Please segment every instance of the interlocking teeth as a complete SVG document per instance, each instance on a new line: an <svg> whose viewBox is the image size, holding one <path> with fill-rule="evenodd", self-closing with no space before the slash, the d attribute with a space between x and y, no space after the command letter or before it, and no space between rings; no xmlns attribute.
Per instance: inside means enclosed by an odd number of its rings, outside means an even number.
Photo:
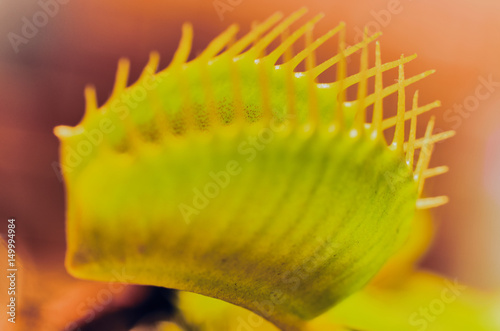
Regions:
<svg viewBox="0 0 500 331"><path fill-rule="evenodd" d="M283 19L283 15L278 13L261 23L256 25L245 35L237 40L238 25L232 25L212 41L200 55L192 61L188 61L192 46L193 30L190 24L183 24L181 41L169 66L158 73L159 55L155 52L151 53L150 59L138 81L128 87L130 63L125 58L119 61L115 84L110 98L104 108L151 77L165 77L176 80L179 87L173 97L162 83L151 93L150 100L166 95L179 99L177 108L166 115L161 102L154 103L159 116L153 116L162 125L156 125L177 136L196 129L215 130L221 124L245 125L245 120L269 119L275 116L279 107L285 108L291 125L312 130L346 130L355 136L366 130L373 139L382 139L384 130L394 127L394 135L387 145L401 154L414 173L420 192L422 192L424 179L443 173L438 171L426 176L434 144L454 136L454 131L432 134L433 121L429 122L426 137L416 138L417 117L441 105L436 101L422 106L418 106L418 90L413 97L412 109L406 110L406 87L432 74L433 69L409 78L405 78L404 65L415 59L417 55L401 56L398 60L382 63L379 39L380 33L368 36L366 28L362 42L346 48L344 22L315 40L312 35L314 26L325 15L319 14L292 32L289 28L307 13L305 7ZM77 134L91 116L100 116L95 87L89 86L85 88L86 113L78 128L56 127L55 134L62 138ZM316 49L334 37L338 37L338 53L320 64L316 64ZM383 99L397 92L397 115L385 119ZM357 52L361 52L359 72L347 76L347 58ZM336 81L318 84L317 77L331 66L336 66ZM398 68L398 80L394 84L383 87L383 73ZM133 121L126 119L123 124L127 132L135 138L141 136ZM221 95L216 89L222 78L229 82L227 95ZM357 100L346 100L346 89L357 85ZM369 67L369 46L375 42L375 66ZM306 46L294 53L292 48L302 36ZM221 115L221 102L229 102L230 112ZM269 45L281 35L281 44L269 51ZM295 72L297 66L305 60L305 72ZM367 122L367 108L373 106L372 120ZM414 157L416 149L422 149L419 158L414 168ZM411 120L409 135L405 135L405 120ZM324 108L331 109L333 116L325 116ZM373 93L368 93L371 80L373 79ZM242 78L242 71L253 72ZM194 97L201 95L202 100L200 104ZM243 62L253 68L241 68ZM301 96L307 97L307 102L301 103ZM283 63L276 67L279 58L283 58ZM306 113L306 119L301 121L299 117ZM221 72L213 72L216 66ZM355 117L348 114L354 111ZM305 79L306 84L299 83Z"/></svg>

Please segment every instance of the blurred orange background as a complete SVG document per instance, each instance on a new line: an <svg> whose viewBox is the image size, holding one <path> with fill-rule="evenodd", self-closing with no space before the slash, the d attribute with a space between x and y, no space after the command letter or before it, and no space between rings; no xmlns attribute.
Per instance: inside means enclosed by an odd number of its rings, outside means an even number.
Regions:
<svg viewBox="0 0 500 331"><path fill-rule="evenodd" d="M439 233L424 265L467 284L487 290L499 289L500 283L500 74L500 2L496 0L403 0L301 1L225 0L185 1L152 0L144 2L126 0L46 1L25 0L0 4L0 203L0 233L5 234L7 217L17 218L17 238L20 242L19 255L29 270L21 276L29 280L35 300L30 312L43 319L54 319L49 330L63 329L69 320L83 317L75 308L79 301L108 285L74 280L65 273L63 262L65 249L64 214L64 187L52 165L58 160L58 141L52 133L53 127L61 124L76 125L84 111L83 87L90 82L96 86L100 104L106 100L112 88L118 59L126 56L132 61L131 81L137 79L152 50L160 51L162 68L168 64L180 38L182 22L188 21L194 24L194 56L231 23L239 23L243 35L255 21L261 21L277 11L287 14L305 5L310 9L309 17L323 11L327 16L316 26L315 35L319 36L342 21L347 22L347 42L352 45L366 24L371 32L383 31L381 42L384 62L396 59L402 54L418 54L419 58L406 66L408 77L429 69L437 69L437 73L418 84L422 104L441 99L443 106L435 112L439 130L456 129L457 137L437 145L432 161L433 165L450 165L450 173L427 182L427 195L449 195L450 203L434 210ZM42 3L55 1L59 4L51 9L54 15L20 44L9 40L12 32L20 36L26 19L31 21L42 9ZM337 51L333 41L320 50L319 59L325 59ZM52 316L61 306L66 307L67 314Z"/></svg>

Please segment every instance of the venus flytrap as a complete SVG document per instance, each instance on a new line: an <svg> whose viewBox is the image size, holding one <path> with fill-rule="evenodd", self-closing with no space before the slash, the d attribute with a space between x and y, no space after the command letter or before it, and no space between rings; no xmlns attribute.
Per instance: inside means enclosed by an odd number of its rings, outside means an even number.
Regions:
<svg viewBox="0 0 500 331"><path fill-rule="evenodd" d="M61 139L61 159L104 119L109 119L115 127L72 171L63 171L67 193L67 268L75 277L104 281L112 279L112 270L123 268L134 277L134 283L155 285L204 294L250 309L285 330L300 330L308 327L307 321L316 317L366 285L407 238L416 207L431 208L447 202L446 197L422 198L424 179L438 172L428 168L434 144L453 133L432 134L434 120L430 120L424 137L417 139L415 127L418 115L439 106L437 102L419 107L417 93L413 99L413 107L406 112L405 87L431 75L430 71L408 78L404 76L404 65L416 57L412 56L382 64L379 43L375 42L375 67L369 67L369 48L380 35L366 36L360 43L346 49L344 23L313 41L311 32L320 14L290 34L289 27L307 12L302 9L283 19L281 14L275 14L234 42L238 27L233 25L212 41L196 59L187 62L192 42L192 27L185 24L179 47L169 67L156 73L159 57L154 53L139 81L127 87L128 63L120 60L115 88L109 100L99 108L93 90L87 90L88 105L83 119L76 127L57 127L54 132ZM210 173L224 168L232 160L246 166L189 223L184 220L178 205L192 199L193 189L211 181ZM270 124L278 127L271 142L249 163L239 151L239 143L264 131ZM153 79L158 83L124 118L109 109L124 95L134 95L143 82ZM315 49L338 34L338 54L316 66L314 57ZM284 286L283 276L298 269L312 257L316 262L308 271L307 278L296 287ZM276 288L283 294L270 313L264 314L255 308L254 302L265 302ZM394 92L398 95L397 116L385 119L383 100ZM346 73L347 57L361 50L360 72L349 77ZM317 83L317 76L332 66L337 66L337 79L330 83ZM390 69L398 69L399 77L395 84L383 86L382 75ZM308 43L298 54L290 54L290 47L304 35ZM356 100L346 100L346 89L355 85L359 88ZM384 139L384 130L395 126L394 138L388 142ZM274 49L269 49L270 42L283 35L282 43ZM405 139L405 120L412 122L409 138ZM306 71L296 72L296 67L305 60ZM367 121L368 108L373 107L372 120ZM373 94L367 89L372 79L375 83ZM415 149L423 150L414 164ZM398 180L387 181L392 173ZM281 57L287 59L281 64L276 64Z"/></svg>

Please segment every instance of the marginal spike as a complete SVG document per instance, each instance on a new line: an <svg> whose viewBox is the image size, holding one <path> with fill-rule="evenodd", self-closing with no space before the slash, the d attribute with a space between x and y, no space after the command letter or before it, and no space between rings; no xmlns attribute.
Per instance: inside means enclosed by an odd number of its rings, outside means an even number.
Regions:
<svg viewBox="0 0 500 331"><path fill-rule="evenodd" d="M85 102L86 105L85 114L86 115L91 113L97 111L98 107L97 97L95 87L92 85L87 85L84 90ZM116 89L116 84L115 87Z"/></svg>
<svg viewBox="0 0 500 331"><path fill-rule="evenodd" d="M266 57L271 63L275 63L282 54L293 45L293 43L306 33L309 30L320 20L324 17L324 14L319 14L295 31L283 42L274 50L268 55Z"/></svg>
<svg viewBox="0 0 500 331"><path fill-rule="evenodd" d="M341 57L340 53L318 65L310 71L310 74L316 77L339 61ZM345 58L351 55L361 49L365 44L369 44L381 36L381 32L379 32L357 44L352 46L345 50L345 52L342 56ZM342 31L344 30L339 30Z"/></svg>
<svg viewBox="0 0 500 331"><path fill-rule="evenodd" d="M168 67L174 67L179 66L186 63L190 53L192 45L193 33L193 29L191 23L185 23L182 28L182 36L177 50L174 55L173 59Z"/></svg>
<svg viewBox="0 0 500 331"><path fill-rule="evenodd" d="M260 54L268 47L270 43L291 25L301 17L307 13L307 8L303 8L293 13L287 18L279 24L261 39L256 43L250 51L257 53L255 54Z"/></svg>
<svg viewBox="0 0 500 331"><path fill-rule="evenodd" d="M262 33L266 31L276 23L283 18L283 14L279 12L270 17L265 21L263 23L257 24L253 26L249 33L248 33L240 39L235 42L226 52L232 56L235 56L243 51L247 47L258 39Z"/></svg>
<svg viewBox="0 0 500 331"><path fill-rule="evenodd" d="M60 139L62 139L70 137L74 135L79 134L84 132L84 129L82 125L78 125L74 127L64 125L60 125L55 127L53 131L56 136Z"/></svg>
<svg viewBox="0 0 500 331"><path fill-rule="evenodd" d="M439 101L435 101L431 103L417 108L410 111L405 112L404 117L405 121L412 118L413 115L417 116L433 109L441 106L441 102ZM397 121L397 116L394 116L383 120L382 125L382 130L385 130L396 125Z"/></svg>
<svg viewBox="0 0 500 331"><path fill-rule="evenodd" d="M411 119L409 138L406 151L406 161L410 168L411 169L413 170L414 156L414 144L416 136L417 120L416 111L414 110L418 109L418 98L419 94L418 90L414 93L413 102L411 114L412 114Z"/></svg>
<svg viewBox="0 0 500 331"><path fill-rule="evenodd" d="M436 70L430 70L423 73L414 76L408 79L404 80L403 84L401 84L404 87L408 86L436 72L434 71ZM400 84L396 83L383 89L381 93L381 97L384 98L391 94L395 92L400 88ZM366 98L366 106L368 106L374 103L375 101L375 93L373 93Z"/></svg>
<svg viewBox="0 0 500 331"><path fill-rule="evenodd" d="M383 72L381 61L381 56L380 43L376 40L375 63L375 81L374 102L374 107L372 120L373 130L372 134L379 136L381 135L382 131L381 127L383 115L383 98L382 94L383 88L382 72Z"/></svg>
<svg viewBox="0 0 500 331"><path fill-rule="evenodd" d="M435 117L432 116L427 125L427 126L424 138L424 144L420 153L417 165L414 173L416 174L418 182L418 196L420 197L423 190L425 180L423 176L424 171L428 168L431 156L433 151L434 143L431 139L432 135L432 132L434 128L435 121Z"/></svg>
<svg viewBox="0 0 500 331"><path fill-rule="evenodd" d="M426 169L423 173L423 178L429 178L437 176L443 174L447 173L449 171L449 167L447 166L440 166L438 167L432 168L430 169Z"/></svg>
<svg viewBox="0 0 500 331"><path fill-rule="evenodd" d="M338 127L342 127L344 124L344 103L346 99L346 91L344 86L344 82L346 77L347 66L345 53L345 49L346 45L345 38L346 32L344 28L339 32L338 49L339 62L337 66L337 77L336 81L338 84L338 94L337 99L338 105L336 115L336 123L335 123ZM313 73L312 77L316 77ZM314 70L319 67L316 67Z"/></svg>
<svg viewBox="0 0 500 331"><path fill-rule="evenodd" d="M433 135L429 138L432 143L436 143L450 138L454 136L455 136L456 132L452 130L450 130L437 134ZM425 144L426 138L424 137L425 138L420 138L415 140L414 149L420 148ZM407 144L406 142L404 148L407 149Z"/></svg>
<svg viewBox="0 0 500 331"><path fill-rule="evenodd" d="M306 58L306 62L305 64L306 70L312 69L315 65L316 61L316 57L315 50L321 43L323 36L317 39L319 40L313 41L313 33L314 27L311 27L307 32L305 36L305 49L303 50L287 63L292 67L293 71L297 65ZM318 41L320 42L317 47L314 43Z"/></svg>
<svg viewBox="0 0 500 331"><path fill-rule="evenodd" d="M205 49L199 57L200 59L209 60L216 56L219 52L227 46L229 42L233 39L237 32L238 32L239 28L237 24L233 24L211 42Z"/></svg>
<svg viewBox="0 0 500 331"><path fill-rule="evenodd" d="M367 81L368 59L368 50L366 42L362 48L361 52L360 61L360 70L359 74L360 76L360 80L358 84L357 97L357 102L358 104L356 116L356 127L360 130L363 128L366 121L366 113L365 100L367 92ZM368 29L369 28L365 27L363 37L365 41L368 34Z"/></svg>
<svg viewBox="0 0 500 331"><path fill-rule="evenodd" d="M150 56L148 62L145 67L139 79L139 81L143 80L155 74L158 68L158 67L160 60L160 56L158 52L155 51L150 53Z"/></svg>
<svg viewBox="0 0 500 331"><path fill-rule="evenodd" d="M234 45L237 39L236 35L233 35L229 41L227 43L225 47L226 51L227 50Z"/></svg>
<svg viewBox="0 0 500 331"><path fill-rule="evenodd" d="M285 63L289 61L293 58L293 44L292 44L287 48L286 48L282 55L283 55L283 62ZM281 44L285 43L285 42L290 36L290 34L289 29L286 29L281 35Z"/></svg>
<svg viewBox="0 0 500 331"><path fill-rule="evenodd" d="M259 52L255 52L254 48L253 47L258 43L260 39L256 39L252 44L252 47L246 52L251 53L251 57L254 58L259 59L263 57L267 54L267 50L266 48L262 50ZM258 21L254 21L252 24L252 29L256 27L260 24ZM254 51L253 52L253 53L250 52Z"/></svg>
<svg viewBox="0 0 500 331"><path fill-rule="evenodd" d="M446 196L438 196L440 197L424 198L418 199L416 203L416 208L419 209L426 209L438 207L443 205L449 202L449 198Z"/></svg>
<svg viewBox="0 0 500 331"><path fill-rule="evenodd" d="M407 57L401 58L397 60L383 64L381 64L380 69L381 73L397 67L402 64L405 64L413 60L418 56L413 55ZM361 81L361 72L359 72L346 78L346 86L351 86ZM376 76L378 70L376 64L375 67L371 68L366 71L367 78L371 77Z"/></svg>
<svg viewBox="0 0 500 331"><path fill-rule="evenodd" d="M316 62L315 55L314 51L320 46L340 31L340 30L345 28L345 23L341 22L337 27L327 32L327 33L313 41L312 32L313 29L308 30L306 33L306 47L287 63L293 70L300 62L306 59L306 70L308 71L312 69L316 66Z"/></svg>
<svg viewBox="0 0 500 331"><path fill-rule="evenodd" d="M127 87L130 68L130 61L125 58L121 58L118 62L118 67L116 75L115 82L112 93L111 92L110 100L120 95L125 89ZM85 89L86 100L87 98L87 92L95 94L95 88L93 92L92 92Z"/></svg>
<svg viewBox="0 0 500 331"><path fill-rule="evenodd" d="M292 72L295 68L302 60L305 55L306 62L305 65L307 70L312 69L315 65L316 60L314 51L316 47L313 40L313 33L314 26L307 30L305 37L305 49L300 53L291 61L286 64L290 65ZM305 75L308 83L308 96L309 114L310 124L314 129L320 124L320 120L318 104L318 97L316 91L316 82L315 78L309 75ZM322 37L320 37L317 41L323 38L328 35L328 33ZM320 41L319 45L320 44L324 41ZM327 37L325 40L329 38Z"/></svg>
<svg viewBox="0 0 500 331"><path fill-rule="evenodd" d="M405 137L404 133L404 129L405 124L404 117L406 109L405 102L405 86L403 85L404 81L404 65L400 63L399 68L399 74L397 86L398 88L397 118L396 126L393 140L392 144L392 148L399 151L403 150L404 139ZM404 58L402 54L401 59Z"/></svg>

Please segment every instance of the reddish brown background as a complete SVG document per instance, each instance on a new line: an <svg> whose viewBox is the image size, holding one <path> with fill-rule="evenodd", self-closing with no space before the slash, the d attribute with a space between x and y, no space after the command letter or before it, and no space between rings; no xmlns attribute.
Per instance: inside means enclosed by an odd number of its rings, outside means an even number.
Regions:
<svg viewBox="0 0 500 331"><path fill-rule="evenodd" d="M106 285L74 280L65 274L63 260L65 248L64 225L64 192L51 164L58 159L58 142L52 133L53 127L60 124L75 125L83 115L83 86L89 82L96 85L100 102L104 102L111 90L118 58L125 56L132 60L132 81L137 78L151 50L158 50L162 56L161 67L167 66L180 37L181 23L191 21L195 29L194 53L203 49L209 41L231 23L239 23L244 33L253 21L261 21L278 10L288 13L308 4L311 16L320 11L328 14L315 30L318 35L342 20L346 22L349 44L355 39L357 29L377 21L373 13L388 9L392 2L388 0L318 1L296 1L233 0L232 10L224 13L222 22L212 1L185 0L181 1L153 0L143 2L126 0L71 0L60 6L59 11L26 45L20 45L17 54L7 38L9 32L20 34L23 16L29 19L41 8L35 0L0 2L0 215L1 225L9 217L16 217L21 245L17 253L24 258L31 271L23 276L40 286L32 289L37 301L32 308L34 313L45 319L55 318L54 326L61 327L71 318L81 318L74 308L67 308L67 316L51 314L57 305L76 306L78 300ZM451 203L434 211L440 231L431 253L425 262L427 266L468 284L491 290L499 287L500 271L499 217L500 203L500 87L488 99L481 101L479 107L462 119L454 139L438 145L432 165L448 164L451 168L450 173L428 182L427 189L429 195L449 195ZM479 76L500 82L500 2L493 0L400 0L399 14L392 14L387 24L377 26L384 34L381 40L384 61L396 59L401 54L417 53L419 58L407 66L409 76L434 67L439 72L418 85L422 103L440 99L444 105L437 113L437 127L443 130L451 129L456 123L446 119L443 112L475 94ZM333 42L321 51L320 58L325 58L335 50ZM0 225L0 233L6 233L6 226Z"/></svg>

